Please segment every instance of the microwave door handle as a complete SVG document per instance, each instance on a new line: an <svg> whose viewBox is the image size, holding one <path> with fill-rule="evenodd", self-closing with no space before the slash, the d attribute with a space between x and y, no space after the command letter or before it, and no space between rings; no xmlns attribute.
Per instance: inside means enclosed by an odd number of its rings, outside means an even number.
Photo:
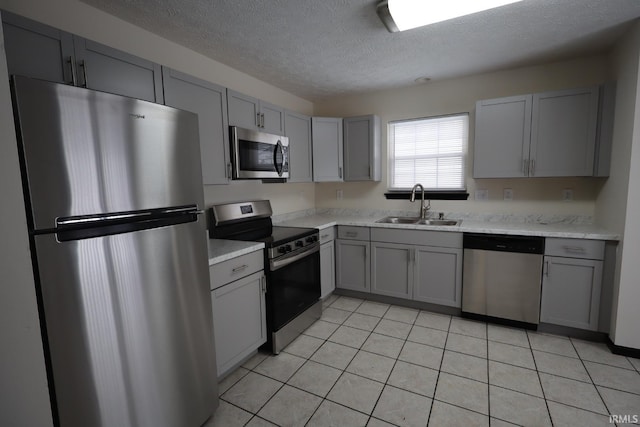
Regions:
<svg viewBox="0 0 640 427"><path fill-rule="evenodd" d="M276 171L280 177L282 176L284 169L284 150L281 141L278 141L275 147L274 152L274 164ZM278 160L279 156L281 158L280 163Z"/></svg>

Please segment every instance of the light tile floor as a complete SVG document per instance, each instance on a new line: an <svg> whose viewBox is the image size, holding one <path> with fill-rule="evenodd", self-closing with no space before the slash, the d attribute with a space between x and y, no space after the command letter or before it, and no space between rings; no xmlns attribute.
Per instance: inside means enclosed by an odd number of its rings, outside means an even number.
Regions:
<svg viewBox="0 0 640 427"><path fill-rule="evenodd" d="M323 316L277 356L259 353L220 382L220 408L205 427L260 426L480 426L612 426L609 415L640 415L640 360L612 354L606 345L489 324L407 308L351 298L331 296L324 304Z"/></svg>

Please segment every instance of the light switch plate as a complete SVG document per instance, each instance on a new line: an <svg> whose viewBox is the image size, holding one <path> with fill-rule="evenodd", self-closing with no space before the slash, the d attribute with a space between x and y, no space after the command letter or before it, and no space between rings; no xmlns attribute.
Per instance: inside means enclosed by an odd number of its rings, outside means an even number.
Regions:
<svg viewBox="0 0 640 427"><path fill-rule="evenodd" d="M503 199L506 201L512 201L513 199L513 190L509 188L505 188L503 191Z"/></svg>
<svg viewBox="0 0 640 427"><path fill-rule="evenodd" d="M488 200L489 196L489 191L486 189L478 189L480 190L475 190L475 200L480 200L484 201Z"/></svg>
<svg viewBox="0 0 640 427"><path fill-rule="evenodd" d="M573 200L573 190L571 189L564 189L562 192L562 200L565 201L569 201Z"/></svg>
<svg viewBox="0 0 640 427"><path fill-rule="evenodd" d="M338 200L342 200L343 198L343 191L342 189L338 189L337 191L336 189L336 199Z"/></svg>

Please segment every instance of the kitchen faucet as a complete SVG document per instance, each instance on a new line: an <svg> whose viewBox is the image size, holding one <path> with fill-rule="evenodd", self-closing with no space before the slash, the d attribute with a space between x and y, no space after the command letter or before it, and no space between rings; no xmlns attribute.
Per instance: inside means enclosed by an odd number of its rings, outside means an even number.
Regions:
<svg viewBox="0 0 640 427"><path fill-rule="evenodd" d="M410 202L415 202L415 195L417 187L420 187L421 191L421 195L420 218L422 219L426 219L427 212L430 208L430 201L429 199L428 204L425 208L425 194L424 187L419 183L418 183L413 186L411 193Z"/></svg>

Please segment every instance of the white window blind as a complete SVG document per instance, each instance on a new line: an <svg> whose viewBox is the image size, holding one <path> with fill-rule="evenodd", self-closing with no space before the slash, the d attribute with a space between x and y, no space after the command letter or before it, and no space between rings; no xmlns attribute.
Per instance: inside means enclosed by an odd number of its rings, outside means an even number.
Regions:
<svg viewBox="0 0 640 427"><path fill-rule="evenodd" d="M389 122L389 190L409 190L417 183L421 183L425 189L434 190L465 190L465 157L467 148L468 132L468 113L457 115Z"/></svg>

